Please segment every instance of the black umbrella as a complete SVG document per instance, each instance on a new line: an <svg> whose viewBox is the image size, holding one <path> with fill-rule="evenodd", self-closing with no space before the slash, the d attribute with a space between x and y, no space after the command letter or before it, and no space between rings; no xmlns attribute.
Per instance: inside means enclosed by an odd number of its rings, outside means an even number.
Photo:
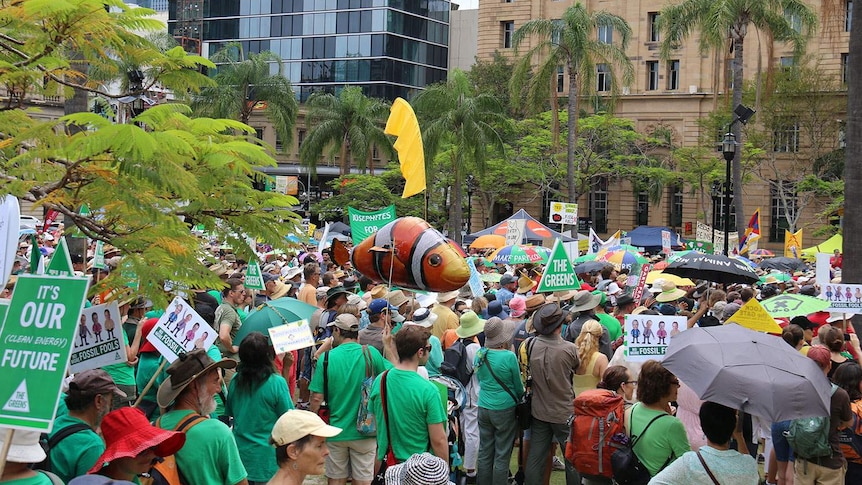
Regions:
<svg viewBox="0 0 862 485"><path fill-rule="evenodd" d="M663 272L693 279L698 279L721 283L754 283L760 279L750 266L743 262L720 254L707 254L696 252L691 252L676 259L665 268Z"/></svg>
<svg viewBox="0 0 862 485"><path fill-rule="evenodd" d="M351 230L350 226L339 221L330 224L330 229L329 229L331 233L337 233L349 236L351 234Z"/></svg>
<svg viewBox="0 0 862 485"><path fill-rule="evenodd" d="M595 272L599 272L606 267L612 266L612 264L604 261L588 261L581 263L574 266L574 272L577 274L583 274Z"/></svg>
<svg viewBox="0 0 862 485"><path fill-rule="evenodd" d="M790 272L807 270L807 264L800 259L785 257L777 257L773 258L769 258L762 261L759 266L764 269L774 269L776 270Z"/></svg>

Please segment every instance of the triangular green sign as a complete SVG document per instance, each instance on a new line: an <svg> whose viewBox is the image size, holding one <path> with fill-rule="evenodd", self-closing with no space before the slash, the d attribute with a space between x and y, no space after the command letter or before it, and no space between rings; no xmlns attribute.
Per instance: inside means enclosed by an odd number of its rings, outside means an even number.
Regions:
<svg viewBox="0 0 862 485"><path fill-rule="evenodd" d="M541 293L558 291L577 290L581 290L581 283L575 273L572 265L559 238L555 243L547 264L541 278L537 291Z"/></svg>
<svg viewBox="0 0 862 485"><path fill-rule="evenodd" d="M105 262L104 247L104 242L100 240L96 242L95 248L94 259L93 257L92 267L101 270L106 270L107 266Z"/></svg>
<svg viewBox="0 0 862 485"><path fill-rule="evenodd" d="M247 268L244 282L244 286L249 289L256 290L265 290L265 287L260 268L257 262L250 262Z"/></svg>
<svg viewBox="0 0 862 485"><path fill-rule="evenodd" d="M87 204L83 204L79 210L79 215L86 216L90 216L91 212Z"/></svg>
<svg viewBox="0 0 862 485"><path fill-rule="evenodd" d="M55 250L45 271L45 275L56 276L74 276L74 272L68 250L65 237L61 237L60 241Z"/></svg>

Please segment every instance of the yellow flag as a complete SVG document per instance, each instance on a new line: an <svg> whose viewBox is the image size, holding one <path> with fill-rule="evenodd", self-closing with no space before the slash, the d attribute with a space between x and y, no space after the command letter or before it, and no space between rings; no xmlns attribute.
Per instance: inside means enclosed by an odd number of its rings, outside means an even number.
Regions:
<svg viewBox="0 0 862 485"><path fill-rule="evenodd" d="M394 147L398 153L402 174L406 181L402 198L406 198L419 193L426 189L426 177L423 145L418 121L412 108L408 102L399 97L393 102L384 132L397 137Z"/></svg>
<svg viewBox="0 0 862 485"><path fill-rule="evenodd" d="M785 229L784 257L788 257L797 258L801 257L802 245L802 229L801 229L795 233L791 233Z"/></svg>
<svg viewBox="0 0 862 485"><path fill-rule="evenodd" d="M741 307L735 314L731 316L727 323L736 323L744 327L757 331L780 334L782 329L756 299L752 298Z"/></svg>

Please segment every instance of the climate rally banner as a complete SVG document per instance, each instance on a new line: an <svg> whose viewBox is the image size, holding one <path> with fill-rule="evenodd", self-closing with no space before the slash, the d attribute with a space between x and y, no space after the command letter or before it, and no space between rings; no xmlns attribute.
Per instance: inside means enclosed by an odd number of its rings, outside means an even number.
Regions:
<svg viewBox="0 0 862 485"><path fill-rule="evenodd" d="M378 211L367 212L348 207L350 227L354 246L362 242L362 241L388 223L394 221L396 217L395 206L391 205Z"/></svg>

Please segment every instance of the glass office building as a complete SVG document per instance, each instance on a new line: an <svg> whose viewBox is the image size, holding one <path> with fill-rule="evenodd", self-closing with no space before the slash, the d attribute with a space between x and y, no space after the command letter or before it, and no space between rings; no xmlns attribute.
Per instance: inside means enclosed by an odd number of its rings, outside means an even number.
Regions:
<svg viewBox="0 0 862 485"><path fill-rule="evenodd" d="M399 96L409 98L424 86L446 79L448 58L449 14L450 4L447 0L170 0L169 29L176 36L186 36L190 31L200 36L200 47L202 55L209 56L230 42L240 42L245 52L273 51L284 60L284 75L290 79L301 100L305 100L312 92L321 90L336 92L345 85L360 85L367 95L391 100Z"/></svg>

